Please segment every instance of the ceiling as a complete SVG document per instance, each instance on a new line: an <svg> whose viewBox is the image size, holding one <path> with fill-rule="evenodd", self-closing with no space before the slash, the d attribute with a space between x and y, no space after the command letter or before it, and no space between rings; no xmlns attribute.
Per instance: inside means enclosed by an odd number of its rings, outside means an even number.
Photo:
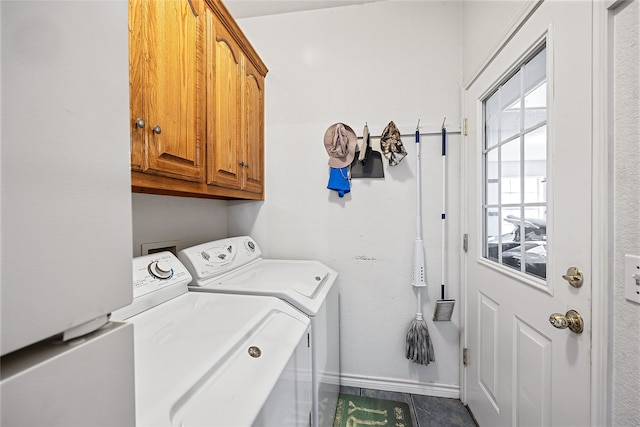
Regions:
<svg viewBox="0 0 640 427"><path fill-rule="evenodd" d="M239 19L260 16L280 14L310 10L338 7L358 4L369 3L383 0L224 0L225 5L235 19Z"/></svg>

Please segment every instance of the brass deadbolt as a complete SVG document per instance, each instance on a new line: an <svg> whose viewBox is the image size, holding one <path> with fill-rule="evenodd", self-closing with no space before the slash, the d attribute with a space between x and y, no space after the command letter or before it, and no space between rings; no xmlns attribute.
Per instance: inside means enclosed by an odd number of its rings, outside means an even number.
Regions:
<svg viewBox="0 0 640 427"><path fill-rule="evenodd" d="M583 284L583 273L576 267L570 267L567 271L566 275L561 276L571 285L576 288L580 288Z"/></svg>

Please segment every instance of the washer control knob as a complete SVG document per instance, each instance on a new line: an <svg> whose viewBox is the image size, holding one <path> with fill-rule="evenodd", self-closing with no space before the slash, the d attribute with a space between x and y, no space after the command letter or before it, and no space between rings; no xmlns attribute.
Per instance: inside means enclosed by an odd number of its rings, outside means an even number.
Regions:
<svg viewBox="0 0 640 427"><path fill-rule="evenodd" d="M168 279L173 275L173 271L170 264L168 262L160 260L161 261L155 261L148 265L148 269L149 273L154 277L160 279Z"/></svg>

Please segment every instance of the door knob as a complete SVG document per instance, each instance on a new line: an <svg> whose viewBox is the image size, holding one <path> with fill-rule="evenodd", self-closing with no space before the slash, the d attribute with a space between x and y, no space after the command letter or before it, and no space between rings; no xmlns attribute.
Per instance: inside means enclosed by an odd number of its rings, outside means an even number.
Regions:
<svg viewBox="0 0 640 427"><path fill-rule="evenodd" d="M583 283L583 273L576 267L570 267L567 271L566 275L561 276L570 283L570 285L576 288L580 288Z"/></svg>
<svg viewBox="0 0 640 427"><path fill-rule="evenodd" d="M553 313L549 318L550 323L555 327L559 329L564 329L569 328L573 332L577 334L582 333L584 328L584 324L583 320L581 316L577 311L573 310L569 310L565 315L558 313Z"/></svg>
<svg viewBox="0 0 640 427"><path fill-rule="evenodd" d="M137 127L143 129L145 127L145 123L143 119L141 118L137 118L135 122L135 123Z"/></svg>
<svg viewBox="0 0 640 427"><path fill-rule="evenodd" d="M157 125L153 127L152 131L156 134L161 134L161 130L160 126Z"/></svg>

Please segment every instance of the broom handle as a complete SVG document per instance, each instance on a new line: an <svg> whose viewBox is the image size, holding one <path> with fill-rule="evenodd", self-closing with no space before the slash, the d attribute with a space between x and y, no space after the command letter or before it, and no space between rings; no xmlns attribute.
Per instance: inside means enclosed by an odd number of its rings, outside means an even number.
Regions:
<svg viewBox="0 0 640 427"><path fill-rule="evenodd" d="M445 300L445 295L446 259L446 252L445 248L446 240L445 236L446 230L446 192L447 188L446 181L447 176L446 165L446 129L443 122L442 133L442 213L441 217L442 221L441 226L441 248L442 252L441 261L441 299Z"/></svg>

